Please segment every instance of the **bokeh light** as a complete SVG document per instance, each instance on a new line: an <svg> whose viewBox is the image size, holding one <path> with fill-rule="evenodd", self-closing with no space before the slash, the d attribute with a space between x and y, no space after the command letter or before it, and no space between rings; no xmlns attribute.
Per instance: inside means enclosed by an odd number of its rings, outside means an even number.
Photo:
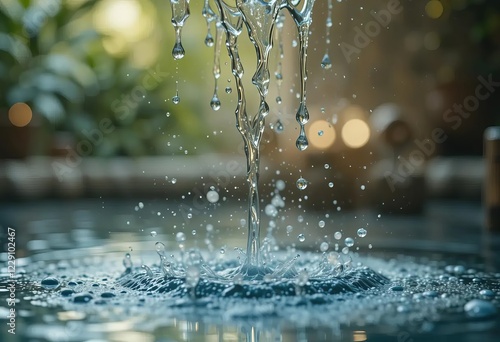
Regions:
<svg viewBox="0 0 500 342"><path fill-rule="evenodd" d="M145 39L150 36L155 22L148 16L152 10L147 5L147 3L140 3L136 0L104 0L99 2L94 11L93 18L94 25L97 30L108 36L103 42L104 46L109 53L117 55L122 54L130 47L127 43L135 43Z"/></svg>
<svg viewBox="0 0 500 342"><path fill-rule="evenodd" d="M31 108L25 103L20 102L15 104L10 107L8 114L9 120L14 126L21 127L27 126L31 121L33 116Z"/></svg>
<svg viewBox="0 0 500 342"><path fill-rule="evenodd" d="M369 127L367 123L360 119L351 119L345 123L342 129L341 134L343 140L346 146L353 148L359 148L365 145L368 141L370 137L370 131Z"/></svg>
<svg viewBox="0 0 500 342"><path fill-rule="evenodd" d="M442 3L438 0L431 0L425 5L425 10L428 16L429 17L433 19L437 19L441 17L444 11L444 8Z"/></svg>
<svg viewBox="0 0 500 342"><path fill-rule="evenodd" d="M336 135L335 130L332 124L325 120L319 120L312 122L309 126L308 133L308 137L311 144L313 146L320 149L325 149L333 145L334 141L335 143Z"/></svg>
<svg viewBox="0 0 500 342"><path fill-rule="evenodd" d="M431 51L435 51L439 48L441 44L441 40L437 32L429 32L425 35L424 40L424 46L427 50Z"/></svg>

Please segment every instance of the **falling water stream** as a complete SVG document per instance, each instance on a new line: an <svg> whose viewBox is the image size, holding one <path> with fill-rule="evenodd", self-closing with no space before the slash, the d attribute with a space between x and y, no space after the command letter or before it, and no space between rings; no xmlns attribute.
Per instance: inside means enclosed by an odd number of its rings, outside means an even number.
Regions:
<svg viewBox="0 0 500 342"><path fill-rule="evenodd" d="M237 89L236 126L243 139L247 166L247 181L249 189L248 230L248 236L246 260L243 273L267 273L266 268L261 267L260 258L260 222L259 193L258 189L260 166L260 147L265 125L265 119L269 113L269 106L266 100L269 90L270 78L269 61L273 43L274 31L282 16L281 11L285 10L289 11L297 27L299 39L300 61L299 65L300 77L300 100L296 118L300 128L300 132L296 142L297 148L302 151L309 147L304 127L310 118L306 103L307 63L307 54L309 31L312 20L312 12L315 0L304 0L300 10L296 7L301 1L271 0L267 1L251 0L237 0L235 6L230 6L223 0L215 1L219 15L215 14L208 1L204 2L203 14L206 19L209 30L205 42L211 42L210 24L215 20L217 29L214 63L215 90L210 105L215 110L220 109L220 101L217 94L218 88L217 82L220 75L220 42L222 31L226 36L226 44ZM238 52L238 40L244 25L247 29L249 37L255 48L257 63L256 70L252 78L252 82L258 90L260 101L257 113L252 115L248 112L245 91L243 83L244 69ZM175 59L183 57L178 51L183 51L180 34L180 29L189 15L189 1L178 1L172 0L172 22L175 28L176 40L172 53Z"/></svg>
<svg viewBox="0 0 500 342"><path fill-rule="evenodd" d="M60 260L48 267L45 261L28 264L18 276L19 289L32 307L63 307L61 317L80 317L79 313L106 320L127 321L134 329L154 331L165 324L167 318L175 322L179 319L232 323L257 321L262 328L284 320L296 327L322 325L331 328L354 324L364 327L384 324L397 333L402 328L422 332L431 329L427 323L464 315L473 320L496 318L500 291L500 275L442 262L422 264L411 258L395 261L349 255L349 248L355 244L351 237L346 237L343 254L335 251L325 242L320 245L321 253L299 253L294 247L282 251L274 235L275 219L285 200L281 193L287 185L281 180L276 181L272 199L263 212L271 219L265 239L261 239L261 200L259 196L260 146L270 109L267 100L271 78L269 66L272 48L277 43L279 60L275 74L278 87L277 103L281 104L280 90L282 74L283 43L281 39L285 13L289 14L295 24L299 41L299 67L300 89L296 120L300 127L295 146L302 152L309 146L304 127L310 118L306 102L307 70L307 53L314 0L236 0L232 6L226 0L204 1L202 14L207 24L206 45L214 48L214 91L209 106L216 111L222 107L218 92L221 73L220 55L224 39L234 77L237 102L235 112L237 129L244 142L248 190L247 251L237 248L238 258L214 258L213 253L187 247L185 233L178 232L174 241L154 243L156 258L136 258L132 250L122 259L123 268L116 271L116 258L101 257L91 261ZM239 55L238 41L245 28L255 49L257 64L251 81L259 93L259 104L256 113L249 112L243 79L244 69ZM172 55L175 60L182 59L186 53L182 44L182 29L190 14L189 0L170 0L175 37ZM327 45L332 24L332 0L327 0ZM77 340L84 328L63 332L69 340ZM260 340L253 327L245 332L247 342ZM324 69L332 68L328 49L321 63ZM217 202L220 196L213 188L207 196L210 202ZM307 180L300 178L296 185L300 190L307 187ZM359 228L356 235L362 239L369 233L365 228ZM41 329L35 336L45 336L48 341L56 341ZM279 119L273 127L278 132L284 129ZM181 101L177 88L174 103ZM343 234L336 232L335 239L340 240ZM298 241L303 242L306 236L299 234ZM213 226L207 226L207 233L212 234ZM212 246L211 238L207 235L208 246ZM3 273L0 282L8 282ZM320 230L326 222L319 221ZM151 237L158 237L155 230Z"/></svg>

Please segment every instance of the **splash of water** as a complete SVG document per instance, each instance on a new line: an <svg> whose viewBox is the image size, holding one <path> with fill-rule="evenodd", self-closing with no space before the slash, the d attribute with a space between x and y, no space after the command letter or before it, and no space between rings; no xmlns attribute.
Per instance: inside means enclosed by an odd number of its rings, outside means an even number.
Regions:
<svg viewBox="0 0 500 342"><path fill-rule="evenodd" d="M260 214L258 185L260 166L260 145L265 127L265 119L269 113L269 106L266 99L268 93L270 80L269 61L270 53L273 47L273 38L277 24L281 27L284 19L282 10L288 10L296 25L299 38L300 64L300 100L296 118L300 128L300 132L296 142L297 148L302 151L309 147L304 127L310 118L306 103L307 63L307 54L309 30L312 20L312 11L315 0L304 0L300 9L297 7L301 1L293 0L236 0L234 6L228 4L223 0L214 0L218 11L218 15L213 11L208 0L206 0L203 9L203 15L207 21L208 31L205 41L208 46L214 43L210 31L210 24L215 21L217 30L215 42L214 65L213 72L215 80L215 89L210 105L215 111L221 107L217 92L218 88L217 82L220 75L220 41L223 31L226 35L226 46L231 62L232 72L235 78L238 100L235 112L236 118L236 126L243 139L247 165L247 181L249 189L248 236L245 268L244 273L249 272L253 273L252 269L260 267ZM258 111L253 116L248 112L244 86L242 81L244 70L238 51L238 40L244 25L247 29L250 40L254 45L257 58L256 70L252 78L252 83L256 87L260 97ZM176 30L176 41L174 47L174 51L180 50L182 46L180 35L180 29L189 14L189 0L171 0L172 8L172 22ZM173 58L182 58L181 54L177 53ZM278 127L282 128L281 123Z"/></svg>

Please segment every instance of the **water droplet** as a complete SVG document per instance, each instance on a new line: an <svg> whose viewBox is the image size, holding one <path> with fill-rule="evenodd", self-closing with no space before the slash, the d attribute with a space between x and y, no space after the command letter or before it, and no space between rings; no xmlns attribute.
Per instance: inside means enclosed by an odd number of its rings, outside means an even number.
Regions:
<svg viewBox="0 0 500 342"><path fill-rule="evenodd" d="M324 132L325 131L322 130L318 131L318 136L323 136Z"/></svg>
<svg viewBox="0 0 500 342"><path fill-rule="evenodd" d="M486 289L484 289L479 292L480 296L484 298L485 299L493 299L495 296L495 292L491 291L493 290Z"/></svg>
<svg viewBox="0 0 500 342"><path fill-rule="evenodd" d="M331 189L332 188L334 187L334 183L333 182L329 182L328 185Z"/></svg>
<svg viewBox="0 0 500 342"><path fill-rule="evenodd" d="M127 271L131 269L133 265L131 259L131 255L128 253L126 253L124 258L123 260L123 264Z"/></svg>
<svg viewBox="0 0 500 342"><path fill-rule="evenodd" d="M172 184L176 184L177 180L176 178L172 178L171 182Z"/></svg>
<svg viewBox="0 0 500 342"><path fill-rule="evenodd" d="M153 237L157 236L157 232L153 230L153 231L150 232L150 235Z"/></svg>
<svg viewBox="0 0 500 342"><path fill-rule="evenodd" d="M178 232L176 235L176 241L180 243L184 242L186 240L186 236L185 235L183 232Z"/></svg>
<svg viewBox="0 0 500 342"><path fill-rule="evenodd" d="M473 299L465 304L464 309L467 316L471 318L483 318L490 317L496 315L497 310L493 304L489 302L483 300Z"/></svg>
<svg viewBox="0 0 500 342"><path fill-rule="evenodd" d="M318 222L318 226L321 228L324 228L325 226L325 221L321 220Z"/></svg>
<svg viewBox="0 0 500 342"><path fill-rule="evenodd" d="M41 281L41 286L46 289L49 290L55 289L59 287L60 283L58 279L53 277L47 277Z"/></svg>
<svg viewBox="0 0 500 342"><path fill-rule="evenodd" d="M299 234L298 237L297 237L300 242L304 242L305 241L305 237L304 234Z"/></svg>
<svg viewBox="0 0 500 342"><path fill-rule="evenodd" d="M73 301L74 303L83 304L90 302L93 298L90 294L77 294L73 299Z"/></svg>
<svg viewBox="0 0 500 342"><path fill-rule="evenodd" d="M228 86L228 87L225 88L225 92L228 94L232 93L232 88Z"/></svg>
<svg viewBox="0 0 500 342"><path fill-rule="evenodd" d="M333 66L332 65L330 58L328 54L325 54L321 62L321 67L324 69L329 69Z"/></svg>
<svg viewBox="0 0 500 342"><path fill-rule="evenodd" d="M215 111L218 111L220 109L221 105L221 103L217 95L215 93L212 98L210 103L210 107Z"/></svg>
<svg viewBox="0 0 500 342"><path fill-rule="evenodd" d="M276 183L276 189L279 191L283 191L285 189L286 185L286 183L282 180L277 180Z"/></svg>
<svg viewBox="0 0 500 342"><path fill-rule="evenodd" d="M192 213L188 213L187 216L188 219L191 219L193 217Z"/></svg>
<svg viewBox="0 0 500 342"><path fill-rule="evenodd" d="M367 235L367 230L363 228L360 228L357 230L357 234L358 236L363 238L364 237Z"/></svg>
<svg viewBox="0 0 500 342"><path fill-rule="evenodd" d="M345 245L348 247L352 247L354 244L354 240L351 238L349 237L345 239Z"/></svg>
<svg viewBox="0 0 500 342"><path fill-rule="evenodd" d="M284 127L281 121L278 119L274 126L274 129L276 133L282 133L284 129Z"/></svg>
<svg viewBox="0 0 500 342"><path fill-rule="evenodd" d="M320 246L321 253L322 252L326 252L328 250L329 246L330 245L326 242L322 242Z"/></svg>
<svg viewBox="0 0 500 342"><path fill-rule="evenodd" d="M142 209L144 208L144 206L143 202L139 202L138 205L139 208Z"/></svg>
<svg viewBox="0 0 500 342"><path fill-rule="evenodd" d="M308 145L308 141L306 136L304 135L306 134L300 134L296 141L296 147L301 151L303 151L307 149Z"/></svg>
<svg viewBox="0 0 500 342"><path fill-rule="evenodd" d="M158 254L162 255L164 254L166 249L164 244L161 242L156 242L155 247Z"/></svg>
<svg viewBox="0 0 500 342"><path fill-rule="evenodd" d="M270 217L276 217L278 215L278 211L276 207L274 205L270 204L267 204L265 208L265 214Z"/></svg>
<svg viewBox="0 0 500 342"><path fill-rule="evenodd" d="M307 188L308 184L308 181L305 179L301 177L296 181L296 185L299 190L303 190Z"/></svg>
<svg viewBox="0 0 500 342"><path fill-rule="evenodd" d="M214 40L212 34L209 32L208 32L205 38L205 42L204 40L206 46L208 47L212 47L214 44Z"/></svg>
<svg viewBox="0 0 500 342"><path fill-rule="evenodd" d="M214 190L211 190L207 192L206 196L207 200L211 203L217 203L219 200L219 196L218 192Z"/></svg>
<svg viewBox="0 0 500 342"><path fill-rule="evenodd" d="M221 255L225 254L225 248L223 247L221 248L220 249L220 254L223 254Z"/></svg>
<svg viewBox="0 0 500 342"><path fill-rule="evenodd" d="M361 185L360 188L361 190L365 190L366 188L366 186L365 185Z"/></svg>
<svg viewBox="0 0 500 342"><path fill-rule="evenodd" d="M277 96L276 98L276 102L277 104L281 104L282 103L282 99L281 96Z"/></svg>
<svg viewBox="0 0 500 342"><path fill-rule="evenodd" d="M172 97L172 102L177 105L178 104L180 103L180 99L179 95L174 95L176 96Z"/></svg>
<svg viewBox="0 0 500 342"><path fill-rule="evenodd" d="M183 58L185 54L185 51L180 41L177 41L174 45L172 52L172 55L174 59L178 60Z"/></svg>
<svg viewBox="0 0 500 342"><path fill-rule="evenodd" d="M331 168L330 167L330 165L326 163L325 165L324 163L324 168L327 169Z"/></svg>

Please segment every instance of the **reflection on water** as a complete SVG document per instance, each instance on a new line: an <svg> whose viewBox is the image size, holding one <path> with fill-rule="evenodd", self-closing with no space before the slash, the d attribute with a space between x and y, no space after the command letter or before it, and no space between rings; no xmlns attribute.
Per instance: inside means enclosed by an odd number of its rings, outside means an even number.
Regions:
<svg viewBox="0 0 500 342"><path fill-rule="evenodd" d="M356 241L360 255L354 255L353 274L367 280L364 267L382 274L390 282L373 284L355 291L330 291L334 286L312 293L305 290L312 282L297 293L296 283L287 291L261 292L262 296L229 296L236 293L244 294L249 285L227 284L226 295L203 296L191 294L179 279L180 296L176 291L160 291L161 286L168 283L161 278L155 242L162 241L167 251L179 257L177 232L185 231L185 248L208 248L204 241L210 232L213 253L204 253L205 261L214 265L232 262L240 255L232 249L245 243L245 227L240 222L240 208L225 204L208 209L204 215L194 215L188 222L181 216L161 217L178 208L180 203L113 201L90 201L11 204L1 207L0 223L17 229L17 313L18 336L39 341L83 341L94 340L129 341L374 341L440 340L445 335L464 341L493 340L499 331L500 274L498 270L498 250L492 238L488 240L493 246L487 249L471 214L478 208L457 204L451 207L436 203L426 217L379 219L375 213L345 213L325 220L325 227L320 229L298 229L295 213L287 213L293 222L280 222L276 232L284 246L295 246L300 253L298 269L311 257L318 256L324 237L336 231L355 237L359 226L371 226L368 237ZM124 274L123 257L129 252L135 269L129 274ZM303 225L317 226L320 214L303 215ZM12 340L4 328L0 330L1 341ZM394 247L405 249L405 257L397 256ZM304 244L296 239L299 232L307 236ZM142 264L150 266L153 277L148 276ZM293 234L286 234L289 223L294 225ZM2 268L2 284L6 283L6 269ZM0 310L2 318L8 307L2 303ZM118 280L128 278L139 287ZM461 213L452 218L447 210ZM208 223L214 226L209 233L206 228ZM330 244L332 251L335 241L333 237ZM313 254L305 253L304 249L313 250Z"/></svg>

